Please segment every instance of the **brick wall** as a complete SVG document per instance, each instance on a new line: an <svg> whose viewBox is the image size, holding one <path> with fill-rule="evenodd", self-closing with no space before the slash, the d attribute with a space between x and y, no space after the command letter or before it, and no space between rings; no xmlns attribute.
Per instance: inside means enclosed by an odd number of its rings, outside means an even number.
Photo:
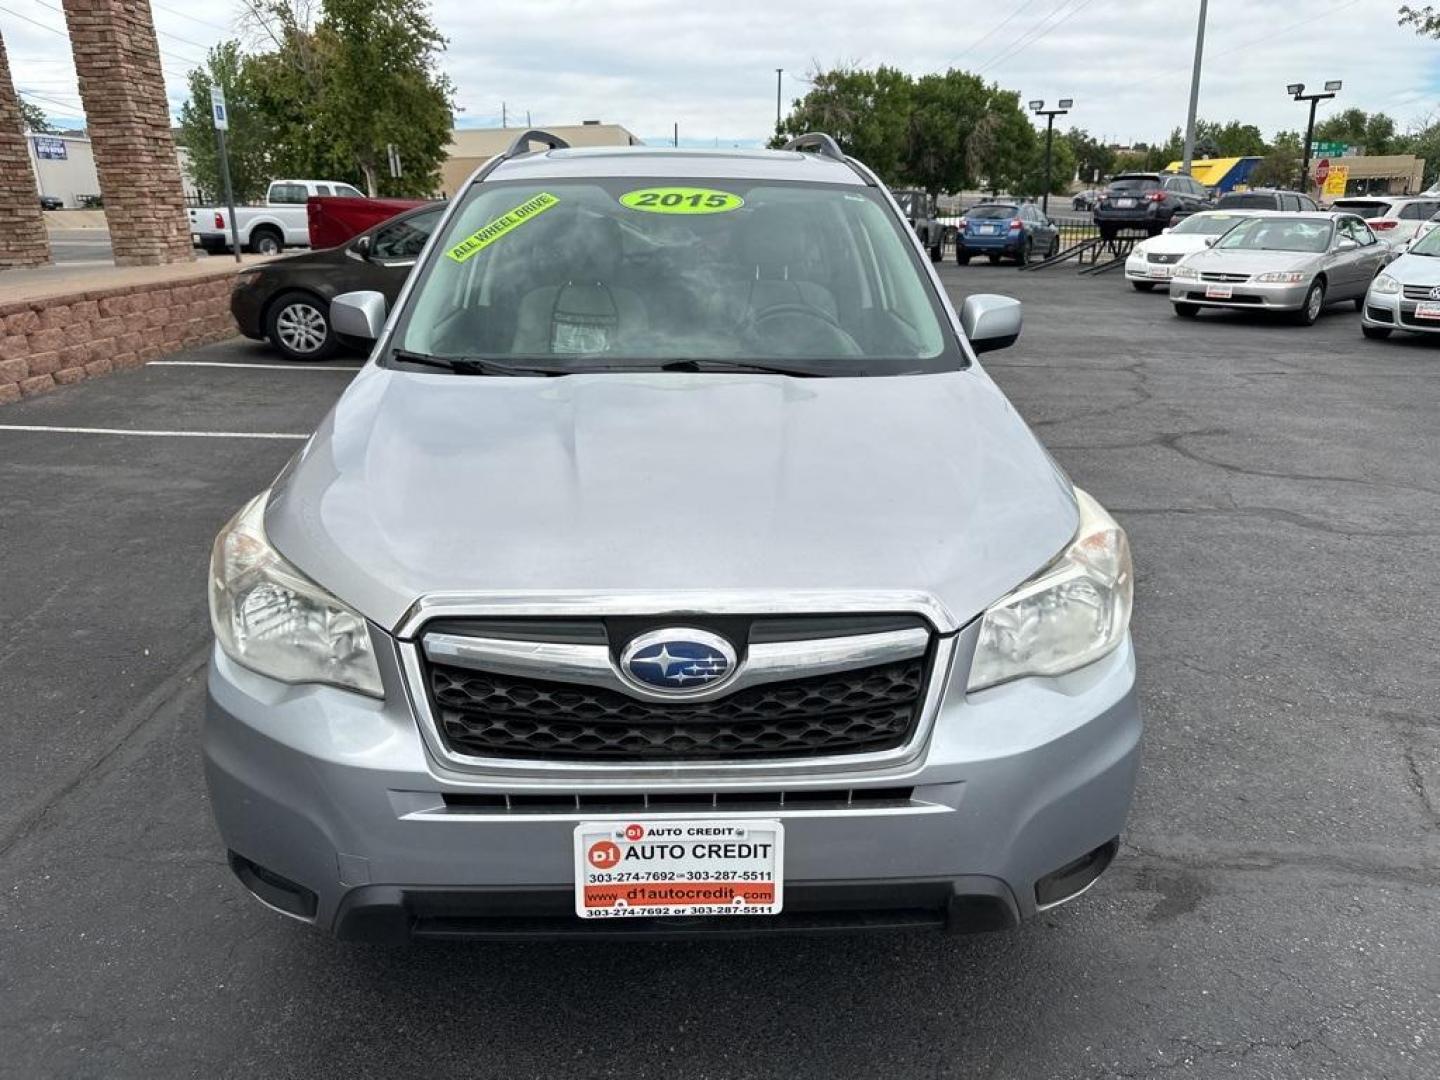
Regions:
<svg viewBox="0 0 1440 1080"><path fill-rule="evenodd" d="M228 308L234 270L228 269L222 274L170 283L111 288L49 299L0 304L0 405L116 370L133 367L180 348L221 340L237 333Z"/></svg>
<svg viewBox="0 0 1440 1080"><path fill-rule="evenodd" d="M50 258L48 239L39 207L37 186L28 155L18 101L10 73L4 42L0 39L0 269L46 264Z"/></svg>
<svg viewBox="0 0 1440 1080"><path fill-rule="evenodd" d="M158 48L148 0L62 0L77 74L117 266L146 265L190 261L193 257Z"/></svg>

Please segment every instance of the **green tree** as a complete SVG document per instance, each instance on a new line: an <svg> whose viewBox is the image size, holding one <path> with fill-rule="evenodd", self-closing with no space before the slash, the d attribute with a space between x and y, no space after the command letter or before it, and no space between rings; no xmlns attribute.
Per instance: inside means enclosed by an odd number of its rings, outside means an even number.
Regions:
<svg viewBox="0 0 1440 1080"><path fill-rule="evenodd" d="M342 152L359 168L371 195L428 195L438 187L453 119L453 86L435 65L447 42L430 20L427 5L420 0L325 0L315 34L321 43L323 88L317 118ZM385 166L388 144L396 147L405 175L394 179Z"/></svg>
<svg viewBox="0 0 1440 1080"><path fill-rule="evenodd" d="M1403 5L1400 9L1399 23L1403 26L1410 26L1421 36L1440 37L1440 12L1435 7L1428 5L1419 8Z"/></svg>
<svg viewBox="0 0 1440 1080"><path fill-rule="evenodd" d="M778 146L791 137L819 130L833 136L844 151L864 162L889 182L904 182L901 173L906 158L914 85L910 77L897 69L882 66L873 71L849 67L811 73L809 91L793 105L771 145Z"/></svg>
<svg viewBox="0 0 1440 1080"><path fill-rule="evenodd" d="M1072 127L1065 133L1065 137L1071 148L1080 179L1086 183L1094 183L1103 180L1115 171L1116 155L1114 150L1095 139L1084 129Z"/></svg>
<svg viewBox="0 0 1440 1080"><path fill-rule="evenodd" d="M1316 124L1315 137L1316 141L1335 141L1365 148L1366 153L1374 155L1393 153L1395 149L1397 127L1394 120L1380 111L1369 115L1362 109L1351 107Z"/></svg>
<svg viewBox="0 0 1440 1080"><path fill-rule="evenodd" d="M1277 187L1293 189L1298 180L1302 163L1303 135L1295 131L1281 131L1276 134L1263 159L1251 174L1248 182L1251 187Z"/></svg>
<svg viewBox="0 0 1440 1080"><path fill-rule="evenodd" d="M23 127L28 131L35 134L54 134L59 130L50 124L43 109L39 106L22 98L18 98Z"/></svg>
<svg viewBox="0 0 1440 1080"><path fill-rule="evenodd" d="M1246 124L1236 119L1222 124L1201 121L1198 125L1205 139L1217 152L1216 157L1243 157L1264 155L1267 150L1267 142L1259 128L1253 124Z"/></svg>
<svg viewBox="0 0 1440 1080"><path fill-rule="evenodd" d="M1069 139L1057 131L1053 141L1049 191L1052 195L1069 193L1076 172L1076 153ZM1045 174L1045 134L1037 131L1033 157L1018 186L1015 190L1016 194L1038 197L1046 193Z"/></svg>
<svg viewBox="0 0 1440 1080"><path fill-rule="evenodd" d="M1027 172L1033 165L1037 143L1037 134L1029 117L1020 106L1019 94L992 86L985 114L974 127L966 141L967 158L977 182L993 193L1015 190L1023 183Z"/></svg>
<svg viewBox="0 0 1440 1080"><path fill-rule="evenodd" d="M224 89L228 114L227 151L234 196L238 202L248 202L263 194L271 177L270 146L270 125L253 92L251 65L236 41L225 41L209 50L205 67L192 69L188 76L190 95L179 111L179 141L189 153L191 175L197 187L210 199L219 199L224 191L216 134L213 125L210 94L216 83Z"/></svg>
<svg viewBox="0 0 1440 1080"><path fill-rule="evenodd" d="M959 191L974 184L968 152L968 138L986 112L990 91L979 77L952 68L942 75L926 75L916 81L912 94L902 174L905 180L934 194Z"/></svg>
<svg viewBox="0 0 1440 1080"><path fill-rule="evenodd" d="M1397 140L1396 152L1412 154L1424 160L1424 183L1429 186L1440 182L1440 118L1433 114L1414 125L1407 134Z"/></svg>

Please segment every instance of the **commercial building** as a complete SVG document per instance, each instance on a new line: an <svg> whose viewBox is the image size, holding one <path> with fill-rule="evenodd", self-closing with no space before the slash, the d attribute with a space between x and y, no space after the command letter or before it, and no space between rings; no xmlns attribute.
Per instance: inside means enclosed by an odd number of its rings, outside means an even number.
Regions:
<svg viewBox="0 0 1440 1080"><path fill-rule="evenodd" d="M442 167L442 194L449 196L458 191L473 172L492 158L504 151L524 128L497 128L458 129L452 132L452 140L447 149L447 160ZM579 125L545 126L544 130L559 137L574 147L639 145L642 141L621 125L587 121Z"/></svg>

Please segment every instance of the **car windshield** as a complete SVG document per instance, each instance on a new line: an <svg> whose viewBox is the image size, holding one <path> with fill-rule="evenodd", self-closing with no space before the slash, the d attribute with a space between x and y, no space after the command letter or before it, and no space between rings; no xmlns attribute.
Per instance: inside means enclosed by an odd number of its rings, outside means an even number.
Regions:
<svg viewBox="0 0 1440 1080"><path fill-rule="evenodd" d="M1407 250L1407 254L1431 257L1440 256L1440 229L1433 229L1419 239L1414 241Z"/></svg>
<svg viewBox="0 0 1440 1080"><path fill-rule="evenodd" d="M1160 179L1153 177L1117 177L1111 181L1108 187L1109 191L1122 193L1155 190L1161 187Z"/></svg>
<svg viewBox="0 0 1440 1080"><path fill-rule="evenodd" d="M1224 196L1217 202L1223 208L1273 209L1277 206L1277 198L1274 194L1258 193L1232 193Z"/></svg>
<svg viewBox="0 0 1440 1080"><path fill-rule="evenodd" d="M1327 250L1333 225L1327 220L1278 218L1252 218L1242 222L1229 231L1214 247L1218 250L1258 250L1319 253Z"/></svg>
<svg viewBox="0 0 1440 1080"><path fill-rule="evenodd" d="M688 366L688 370L764 368L813 375L887 375L952 370L966 363L903 222L894 216L875 187L758 181L607 178L485 183L471 187L437 244L393 337L397 349L421 361L489 360L488 373L559 374ZM504 371L501 363L527 361L530 370Z"/></svg>
<svg viewBox="0 0 1440 1080"><path fill-rule="evenodd" d="M1249 218L1223 213L1198 213L1184 219L1171 229L1171 234L1192 235L1219 235L1229 230L1238 222Z"/></svg>
<svg viewBox="0 0 1440 1080"><path fill-rule="evenodd" d="M1016 210L1015 205L1004 205L994 204L974 207L965 214L967 218L980 220L1009 218L1015 216Z"/></svg>

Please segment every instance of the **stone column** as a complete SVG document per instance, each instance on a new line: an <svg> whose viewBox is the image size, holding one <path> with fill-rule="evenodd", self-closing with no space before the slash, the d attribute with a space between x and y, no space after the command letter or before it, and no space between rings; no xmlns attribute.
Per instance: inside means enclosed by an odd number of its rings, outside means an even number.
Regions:
<svg viewBox="0 0 1440 1080"><path fill-rule="evenodd" d="M193 259L182 188L149 0L62 0L97 170L116 265L148 265L186 261Z"/></svg>
<svg viewBox="0 0 1440 1080"><path fill-rule="evenodd" d="M48 238L39 205L39 192L27 149L17 95L12 80L3 39L0 39L0 269L41 265L51 261Z"/></svg>

